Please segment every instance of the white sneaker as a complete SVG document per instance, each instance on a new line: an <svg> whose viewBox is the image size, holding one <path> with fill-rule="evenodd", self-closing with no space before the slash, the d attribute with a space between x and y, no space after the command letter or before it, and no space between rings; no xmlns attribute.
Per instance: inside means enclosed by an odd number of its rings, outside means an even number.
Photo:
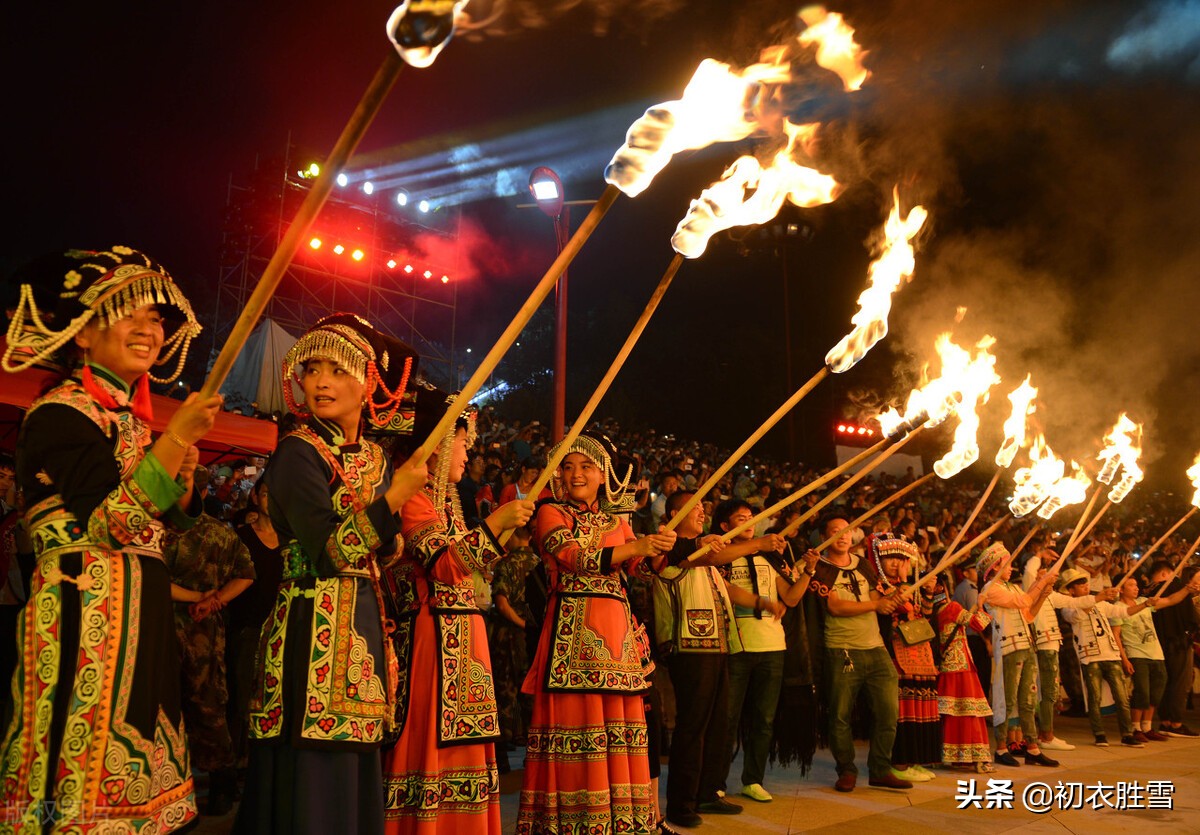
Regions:
<svg viewBox="0 0 1200 835"><path fill-rule="evenodd" d="M743 786L740 793L744 796L756 801L764 803L773 801L773 796L765 790L761 784L751 784Z"/></svg>
<svg viewBox="0 0 1200 835"><path fill-rule="evenodd" d="M893 767L891 770L893 776L900 780L911 782L927 782L933 779L933 775L927 772L923 773L910 766L910 767L903 770L899 770Z"/></svg>
<svg viewBox="0 0 1200 835"><path fill-rule="evenodd" d="M937 776L935 772L920 765L911 765L908 771L914 771L919 774L926 775L930 781Z"/></svg>
<svg viewBox="0 0 1200 835"><path fill-rule="evenodd" d="M1039 740L1039 745L1041 749L1056 750L1073 750L1077 747L1057 737L1053 737L1048 740Z"/></svg>

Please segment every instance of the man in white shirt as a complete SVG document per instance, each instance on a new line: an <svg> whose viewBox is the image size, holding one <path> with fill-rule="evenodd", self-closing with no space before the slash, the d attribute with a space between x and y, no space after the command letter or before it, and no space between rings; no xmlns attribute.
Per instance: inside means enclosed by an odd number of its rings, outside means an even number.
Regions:
<svg viewBox="0 0 1200 835"><path fill-rule="evenodd" d="M1148 607L1152 608L1161 601L1155 598L1129 606L1098 601L1093 607L1082 609L1062 609L1062 614L1071 625L1076 652L1083 669L1088 701L1089 719L1097 747L1108 747L1101 715L1102 681L1107 681L1117 709L1118 721L1122 744L1128 747L1145 747L1143 743L1134 738L1128 696L1121 661L1121 649L1110 620L1129 617ZM1063 572L1060 586L1072 597L1083 597L1089 594L1089 573L1073 567Z"/></svg>
<svg viewBox="0 0 1200 835"><path fill-rule="evenodd" d="M1093 607L1097 601L1111 602L1117 598L1117 589L1110 587L1103 591L1078 597L1052 591L1036 614L1033 625L1038 669L1038 734L1041 747L1050 750L1073 750L1075 746L1053 735L1059 683L1059 664L1062 635L1056 611L1067 608L1083 609ZM1059 554L1047 547L1026 561L1022 582L1023 588L1028 592L1046 572L1046 567L1057 560Z"/></svg>

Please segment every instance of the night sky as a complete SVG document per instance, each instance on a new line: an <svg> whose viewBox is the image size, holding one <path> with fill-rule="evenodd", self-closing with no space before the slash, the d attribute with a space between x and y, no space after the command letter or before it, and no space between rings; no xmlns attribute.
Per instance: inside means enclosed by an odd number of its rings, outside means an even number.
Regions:
<svg viewBox="0 0 1200 835"><path fill-rule="evenodd" d="M1149 479L1177 491L1200 443L1195 413L1200 367L1194 320L1200 308L1200 165L1200 2L868 2L829 3L855 27L872 75L861 92L845 96L834 78L806 72L787 93L795 113L823 123L817 162L847 187L830 207L784 210L777 223L716 238L703 258L686 264L601 411L690 437L736 445L819 367L827 350L847 331L870 257L870 243L898 183L905 208L920 202L932 213L919 245L915 278L895 297L890 334L858 367L822 384L762 448L827 464L833 420L899 396L912 385L939 332L953 328L962 345L993 334L1001 382L985 410L980 470L987 477L1011 390L1029 371L1041 391L1038 420L1056 453L1087 461L1121 410L1145 425ZM389 46L382 31L391 3L211 2L199 4L27 4L5 30L9 219L4 225L3 268L53 248L128 243L161 258L193 294L208 293L218 274L228 186L291 142L328 151ZM596 142L611 154L648 103L676 98L702 57L744 66L794 34L796 2L479 2L468 8L489 26L457 37L430 70L405 70L359 151L376 164L612 111ZM753 139L680 156L637 200L620 199L572 267L568 419L587 398L672 256L668 238L691 200L739 154L756 150ZM494 340L554 255L549 221L517 195L472 201L460 207L473 235L463 261L455 345L466 371ZM565 183L572 199L595 198L603 190L603 158Z"/></svg>

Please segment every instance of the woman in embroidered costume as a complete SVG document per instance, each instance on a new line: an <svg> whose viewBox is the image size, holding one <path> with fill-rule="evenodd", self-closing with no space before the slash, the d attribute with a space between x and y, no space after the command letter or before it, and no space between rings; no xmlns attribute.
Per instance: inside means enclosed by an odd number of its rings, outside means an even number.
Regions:
<svg viewBox="0 0 1200 835"><path fill-rule="evenodd" d="M382 833L383 829L383 786L380 747L394 713L395 663L385 636L378 579L379 563L395 553L400 529L397 512L426 482L426 466L407 463L394 473L380 445L361 437L367 423L377 428L395 420L414 358L409 348L383 337L364 320L345 313L324 318L296 342L284 359L284 393L289 395L298 369L305 405L288 404L304 421L281 440L265 474L269 511L282 548L284 571L272 615L262 628L255 683L250 698L250 757L245 789L234 832Z"/></svg>
<svg viewBox="0 0 1200 835"><path fill-rule="evenodd" d="M475 440L475 414L469 411L441 441L431 464L434 473L428 485L403 506L402 526L405 543L404 556L391 570L389 578L398 606L395 640L401 671L398 693L400 736L387 754L385 767L387 831L390 835L405 833L491 833L501 833L498 774L493 745L500 735L485 623L476 602L472 572L487 572L504 554L498 540L503 531L528 523L533 511L533 501L506 502L473 528L465 524L456 486L463 476L468 450ZM418 392L414 437L423 440L446 411L446 393L428 389Z"/></svg>
<svg viewBox="0 0 1200 835"><path fill-rule="evenodd" d="M656 830L654 799L651 795L643 694L647 689L643 665L650 649L629 610L623 575L648 571L647 558L658 560L674 545L674 531L636 538L624 514L633 510L632 466L617 467L617 451L606 435L582 433L563 460L557 492L562 501L540 505L536 515L535 540L547 570L551 592L546 621L523 690L535 696L517 826L518 834L650 833Z"/></svg>
<svg viewBox="0 0 1200 835"><path fill-rule="evenodd" d="M993 713L981 685L967 642L966 628L982 634L992 620L983 610L969 611L948 597L946 590L949 586L947 578L939 577L933 584L932 598L935 626L941 651L938 682L938 701L942 724L942 762L954 766L972 766L979 772L994 772L989 718Z"/></svg>
<svg viewBox="0 0 1200 835"><path fill-rule="evenodd" d="M21 298L8 332L3 369L14 372L45 362L68 372L29 407L18 438L18 478L27 500L25 517L38 559L18 632L21 660L13 680L14 716L3 742L0 803L14 832L173 831L195 817L196 808L180 706L180 659L173 633L169 575L161 553L167 525L189 528L199 514L190 479L199 457L195 445L212 426L222 399L190 396L173 415L156 441L150 437L150 379L166 383L179 375L191 340L201 330L187 301L162 266L127 246L103 251L73 250L32 263L22 277ZM175 373L164 380L150 375L152 367L178 355ZM179 326L167 335L166 319Z"/></svg>
<svg viewBox="0 0 1200 835"><path fill-rule="evenodd" d="M937 685L938 670L934 656L932 639L908 645L900 630L900 624L920 618L922 601L907 600L890 615L879 615L880 631L899 674L899 713L892 753L893 773L901 780L924 782L933 779L934 775L924 764L942 762L941 732ZM916 545L890 533L869 535L866 545L867 554L877 572L880 594L887 594L905 581L910 563L919 553Z"/></svg>

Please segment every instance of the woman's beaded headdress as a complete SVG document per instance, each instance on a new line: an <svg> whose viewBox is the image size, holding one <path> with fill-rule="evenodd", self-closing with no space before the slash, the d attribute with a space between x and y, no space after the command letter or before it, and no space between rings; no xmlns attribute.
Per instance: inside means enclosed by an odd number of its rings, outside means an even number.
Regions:
<svg viewBox="0 0 1200 835"><path fill-rule="evenodd" d="M601 509L610 513L628 513L636 508L636 494L629 486L634 474L633 464L621 460L615 445L607 435L597 431L585 430L571 443L563 457L571 453L579 453L591 460L602 472L603 476L601 485L602 493L600 500ZM556 498L561 499L561 487L557 481L552 482ZM562 445L561 441L551 452L550 459L557 458Z"/></svg>
<svg viewBox="0 0 1200 835"><path fill-rule="evenodd" d="M301 417L307 417L310 412L306 405L296 402L293 387L301 382L298 372L306 362L315 359L333 360L365 387L364 409L373 428L380 429L396 425L405 393L417 356L411 348L378 332L367 320L353 314L339 313L321 319L295 343L285 356L282 365L284 397L290 410ZM411 421L403 431L411 431Z"/></svg>
<svg viewBox="0 0 1200 835"><path fill-rule="evenodd" d="M157 305L166 319L182 319L180 326L166 336L156 365L162 365L178 354L173 374L166 377L149 376L154 382L167 383L176 380L184 367L191 340L202 331L190 304L164 267L141 252L121 245L103 251L70 250L36 260L16 275L21 294L8 329L3 370L16 373L39 363L63 366L62 351L87 324L96 320L101 328L107 328L145 305Z"/></svg>

